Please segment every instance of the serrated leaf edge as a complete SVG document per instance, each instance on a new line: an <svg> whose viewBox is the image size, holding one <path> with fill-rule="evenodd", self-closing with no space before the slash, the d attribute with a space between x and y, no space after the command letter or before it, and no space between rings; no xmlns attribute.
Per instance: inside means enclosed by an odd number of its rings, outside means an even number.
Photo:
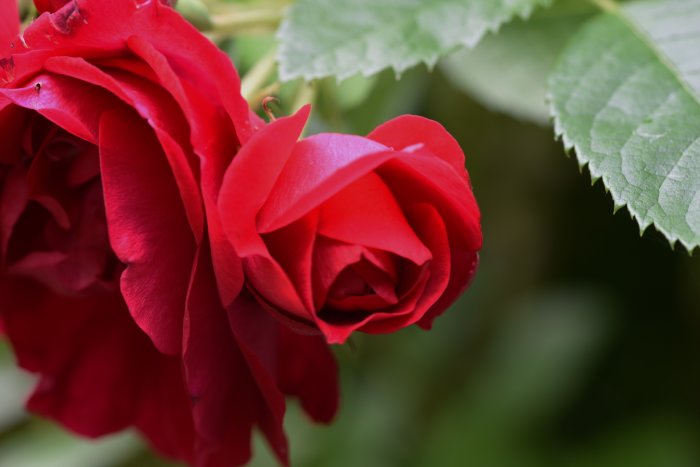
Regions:
<svg viewBox="0 0 700 467"><path fill-rule="evenodd" d="M284 11L283 19L275 35L278 42L277 55L278 70L280 81L284 83L300 78L308 82L333 76L338 83L354 76L359 75L368 78L386 69L393 69L399 80L401 75L409 69L424 64L431 72L440 59L462 47L473 49L487 34L496 34L500 31L501 27L517 18L527 20L537 8L550 8L555 0L544 0L548 4L526 6L522 12L516 13L505 19L485 28L481 34L473 41L461 40L446 51L441 53L435 53L428 57L414 61L407 62L405 66L394 66L390 64L380 67L375 67L367 69L361 69L357 72L336 74L315 72L301 73L292 73L287 70L282 58L286 49L285 35L290 25L289 20L294 8L298 7L298 3L293 4Z"/></svg>
<svg viewBox="0 0 700 467"><path fill-rule="evenodd" d="M666 229L652 221L643 221L640 213L628 203L623 201L618 195L609 189L609 177L596 170L590 165L590 161L584 160L580 154L582 153L578 145L572 142L565 134L559 117L557 116L552 94L550 90L547 91L547 101L554 126L555 139L562 142L566 152L573 151L576 155L576 157L580 170L587 168L592 181L592 185L599 180L602 180L606 193L612 198L613 204L613 214L617 213L621 208L625 207L631 218L638 224L640 231L639 236L643 236L644 232L651 226L665 237L673 251L678 242L685 248L689 255L692 255L695 249L700 246L699 244L688 243L679 237L667 231Z"/></svg>
<svg viewBox="0 0 700 467"><path fill-rule="evenodd" d="M617 195L608 188L609 184L608 177L590 167L590 161L582 160L581 152L578 146L570 141L564 133L561 122L556 113L554 98L551 91L551 71L547 86L546 101L550 114L550 118L554 127L555 139L561 140L567 153L573 149L576 156L580 169L587 167L593 183L602 179L606 192L612 197L614 205L614 213L622 207L626 208L633 220L637 222L640 228L640 237L648 227L652 226L667 239L673 251L677 242L681 244L691 256L695 249L700 246L700 242L696 243L688 243L678 236L670 233L664 228L653 221L644 222L641 218L641 214L627 203L623 202ZM632 33L644 43L664 66L668 68L673 76L679 83L680 87L687 93L700 105L700 98L679 75L680 71L670 59L649 40L646 32L624 15L624 7L616 3L614 9L606 9L601 13L587 22L589 23L606 14L615 16L625 23ZM556 63L552 70L557 68Z"/></svg>

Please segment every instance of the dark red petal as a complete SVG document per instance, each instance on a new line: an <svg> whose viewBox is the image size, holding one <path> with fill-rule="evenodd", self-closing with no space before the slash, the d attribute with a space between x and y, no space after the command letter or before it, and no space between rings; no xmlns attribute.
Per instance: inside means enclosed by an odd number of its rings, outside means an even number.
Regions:
<svg viewBox="0 0 700 467"><path fill-rule="evenodd" d="M264 239L271 255L284 270L292 283L307 309L313 309L312 270L313 249L317 234L318 218L318 211L313 211L301 219L279 230L264 235Z"/></svg>
<svg viewBox="0 0 700 467"><path fill-rule="evenodd" d="M160 87L146 79L117 69L111 69L109 74L79 57L54 57L46 61L45 66L47 70L67 76L104 88L135 109L143 119L147 120L153 129L166 155L174 175L193 231L201 238L204 228L204 217L202 203L195 177L198 162L194 156L189 156L191 149L188 139L189 131L181 110L171 96Z"/></svg>
<svg viewBox="0 0 700 467"><path fill-rule="evenodd" d="M120 102L111 95L93 86L87 86L83 81L49 73L38 75L29 83L25 87L12 89L0 87L0 93L22 107L35 110L58 126L80 138L94 144L98 143L98 132L101 115L107 109L121 106Z"/></svg>
<svg viewBox="0 0 700 467"><path fill-rule="evenodd" d="M278 349L278 378L283 391L287 394L297 396L300 400L303 408L315 422L328 423L334 418L338 408L339 398L338 368L333 353L320 335L316 336L301 335L292 331L283 325L279 325Z"/></svg>
<svg viewBox="0 0 700 467"><path fill-rule="evenodd" d="M281 392L299 397L304 408L316 422L329 422L337 410L338 394L337 368L334 357L320 335L309 336L295 333L264 310L250 294L243 293L228 311L232 332L237 336L258 384L266 398L272 414L277 414L277 422L281 427L283 411L283 407L280 403ZM273 437L267 435L274 448Z"/></svg>
<svg viewBox="0 0 700 467"><path fill-rule="evenodd" d="M184 384L180 359L176 357L170 357L160 356L160 362L152 367L150 375L144 382L146 386L143 392L139 412L134 424L148 439L152 446L159 452L168 457L192 463L194 458L195 436L191 408L191 402Z"/></svg>
<svg viewBox="0 0 700 467"><path fill-rule="evenodd" d="M61 8L68 3L75 0L34 0L34 3L38 12L40 13L47 12L53 12Z"/></svg>
<svg viewBox="0 0 700 467"><path fill-rule="evenodd" d="M396 284L389 275L364 258L363 251L363 259L347 268L341 273L332 286L332 294L329 298L327 303L335 310L362 311L373 311L382 308L387 308L397 303ZM369 287L368 293L357 293L358 291L362 292ZM343 290L346 284L351 286Z"/></svg>
<svg viewBox="0 0 700 467"><path fill-rule="evenodd" d="M128 266L121 277L121 286L124 297L136 322L153 340L157 348L165 353L174 355L180 353L182 338L182 323L185 299L192 269L195 247L193 235L181 204L178 189L161 148L151 129L134 113L105 112L100 128L100 155L105 202L111 245L118 258Z"/></svg>
<svg viewBox="0 0 700 467"><path fill-rule="evenodd" d="M212 192L205 197L205 203L207 211L207 219L209 239L213 256L212 261L216 275L216 279L222 301L226 307L233 302L240 292L244 283L244 277L242 261L231 245L223 228L219 212L213 199Z"/></svg>
<svg viewBox="0 0 700 467"><path fill-rule="evenodd" d="M0 60L11 52L10 43L20 31L20 21L18 9L18 4L17 0L0 0ZM0 66L3 66L1 62Z"/></svg>
<svg viewBox="0 0 700 467"><path fill-rule="evenodd" d="M319 134L300 141L296 146L258 217L258 227L261 232L273 231L298 219L313 209L357 179L397 155L392 151L387 151L386 147L368 139L351 135Z"/></svg>
<svg viewBox="0 0 700 467"><path fill-rule="evenodd" d="M261 427L277 457L284 465L289 464L287 439L283 429L283 419L286 408L283 394L277 382L277 348L278 330L279 324L266 312L260 308L254 298L250 294L243 292L228 310L230 329L237 340L262 397L265 406L262 412L265 416L259 422Z"/></svg>
<svg viewBox="0 0 700 467"><path fill-rule="evenodd" d="M0 163L11 165L16 163L20 157L20 149L24 132L30 112L18 106L12 104L9 100L3 103L3 97L0 97Z"/></svg>
<svg viewBox="0 0 700 467"><path fill-rule="evenodd" d="M311 311L303 301L285 270L281 267L277 261L268 256L255 255L243 259L243 263L246 279L258 295L275 307L293 315L304 322L312 320Z"/></svg>
<svg viewBox="0 0 700 467"><path fill-rule="evenodd" d="M18 163L10 169L2 181L2 187L0 190L0 259L4 260L7 253L8 244L14 227L24 210L29 199L25 179L26 175L24 170Z"/></svg>
<svg viewBox="0 0 700 467"><path fill-rule="evenodd" d="M381 125L368 135L369 138L396 150L402 150L411 146L420 145L436 156L444 160L454 168L458 173L467 175L464 167L465 159L464 154L459 144L452 136L440 123L423 117L412 115L403 115Z"/></svg>
<svg viewBox="0 0 700 467"><path fill-rule="evenodd" d="M410 260L416 264L423 264L431 258L431 253L416 235L406 220L399 205L392 193L379 176L373 173L368 173L354 181L341 191L322 204L318 229L320 234L352 244L358 244L392 253Z"/></svg>
<svg viewBox="0 0 700 467"><path fill-rule="evenodd" d="M112 270L113 256L109 247L106 221L104 217L104 204L101 188L96 180L91 186L82 188L82 197L71 200L70 213L72 226L70 233L50 224L45 227L39 248L32 246L27 254L12 262L8 267L8 272L14 275L32 278L56 292L68 295L83 294L88 291L112 289L111 277L106 277L106 272ZM33 211L28 209L18 225L22 229L14 235L27 235L27 229L36 229L37 225L42 225L47 215L44 210ZM15 248L22 243L14 243Z"/></svg>
<svg viewBox="0 0 700 467"><path fill-rule="evenodd" d="M330 309L320 311L317 324L329 343L340 344L344 343L354 331L359 330L375 333L390 333L407 326L413 324L421 318L421 314L415 313L416 307L423 294L430 277L429 269L421 268L421 273L414 281L409 293L405 294L397 305L388 308L380 311L367 311L359 310L354 314L342 310L338 311Z"/></svg>
<svg viewBox="0 0 700 467"><path fill-rule="evenodd" d="M330 238L319 236L316 241L314 249L313 266L314 301L316 310L320 309L326 300L330 288L340 273L347 267L358 262L362 258L363 250L362 246L354 244L350 244Z"/></svg>
<svg viewBox="0 0 700 467"><path fill-rule="evenodd" d="M284 400L278 395L271 406L269 398L276 388L266 386L263 390L272 392L262 392L249 367L249 361L239 346L231 330L226 314L219 300L208 251L206 245L199 251L197 263L188 295L184 329L184 362L187 385L193 404L193 411L196 430L199 437L195 464L199 467L213 467L239 465L247 462L251 454L251 431L254 425L261 425L282 461L286 463L287 443L280 423L284 412ZM264 340L261 345L271 341Z"/></svg>
<svg viewBox="0 0 700 467"><path fill-rule="evenodd" d="M192 443L191 434L192 426L183 392L177 360L159 354L144 334L135 326L118 294L108 294L87 298L70 298L57 295L33 282L3 279L0 289L0 296L3 304L2 317L20 366L39 375L39 381L28 403L30 409L52 419L85 436L95 437L114 432L136 423L164 454L188 461ZM159 413L158 426L150 414ZM166 398L163 390L166 385L169 394ZM172 434L172 442L168 442L168 433Z"/></svg>
<svg viewBox="0 0 700 467"><path fill-rule="evenodd" d="M225 235L216 205L216 201L225 171L240 145L239 114L225 114L220 107L221 101L207 94L212 86L197 80L197 75L183 78L182 71L189 72L191 66L175 70L171 57L167 57L147 41L138 37L130 37L127 42L131 50L149 65L148 75L153 74L155 79L168 91L177 102L189 124L192 149L200 158L201 174L201 185L208 223L208 228L217 280L222 298L227 304L232 302L240 291L243 281L242 264ZM186 202L187 211L198 241L200 240L200 208L199 203ZM178 166L185 167L183 163L175 161L173 168L184 197L194 200L194 196L184 196L192 191L191 173L185 173L185 177L178 177ZM126 67L133 73L133 63L117 63L120 68ZM170 145L166 138L159 137L167 152ZM235 105L247 106L244 102ZM167 131L167 135L173 135L172 131ZM233 85L237 85L237 81L232 81Z"/></svg>
<svg viewBox="0 0 700 467"><path fill-rule="evenodd" d="M427 266L429 274L426 284L412 310L412 315L409 320L404 316L399 317L385 316L376 316L374 320L370 321L359 330L371 333L380 333L391 332L400 327L415 323L422 319L429 309L439 303L448 286L452 274L451 266L452 260L448 234L445 224L437 210L429 204L421 203L410 207L407 211L407 216L421 238L433 254L433 258Z"/></svg>
<svg viewBox="0 0 700 467"><path fill-rule="evenodd" d="M409 282L407 290L396 305L387 305L384 309L374 310L359 306L354 310L321 309L316 322L329 343L342 343L356 330L373 333L389 333L419 321L440 296L441 291L445 289L449 271L450 253L447 249L447 235L439 217L431 217L432 211L426 214L427 207L417 211L422 215L421 220L430 221L419 229L419 233L435 256L426 266L420 267L416 266L416 277L403 278ZM321 307L326 299L325 294L332 283L344 268L359 261L363 256L371 258L367 251L356 245L348 245L319 235L317 240L314 261L314 282L317 301L317 307ZM408 212L412 218L417 215L415 207ZM435 262L435 271L431 268ZM432 229L428 234L425 229Z"/></svg>

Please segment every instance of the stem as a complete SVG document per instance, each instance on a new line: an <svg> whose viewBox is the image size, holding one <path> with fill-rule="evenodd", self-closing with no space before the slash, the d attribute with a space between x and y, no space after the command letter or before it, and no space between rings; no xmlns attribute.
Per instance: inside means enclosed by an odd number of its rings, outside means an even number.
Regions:
<svg viewBox="0 0 700 467"><path fill-rule="evenodd" d="M257 111L262 104L264 98L272 95L278 92L280 88L281 84L279 82L275 82L261 89L252 95L247 101L252 110Z"/></svg>
<svg viewBox="0 0 700 467"><path fill-rule="evenodd" d="M35 6L32 1L24 1L19 4L21 14L23 19L20 25L20 30L23 32L34 20L37 16L37 11Z"/></svg>
<svg viewBox="0 0 700 467"><path fill-rule="evenodd" d="M283 17L283 11L278 8L271 8L267 7L258 9L242 8L230 9L226 11L213 14L210 16L213 31L222 34L229 35L272 32L276 29Z"/></svg>
<svg viewBox="0 0 700 467"><path fill-rule="evenodd" d="M318 82L301 82L297 90L295 99L292 105L292 114L296 113L301 108L305 105L314 103L318 90ZM300 136L301 139L306 136L309 122L307 121Z"/></svg>
<svg viewBox="0 0 700 467"><path fill-rule="evenodd" d="M323 98L321 100L325 113L327 121L335 131L343 132L344 128L344 119L342 110L339 105L336 92L337 90L337 82L332 78L327 78L320 81L319 84Z"/></svg>
<svg viewBox="0 0 700 467"><path fill-rule="evenodd" d="M292 108L292 113L294 113L302 107L307 104L311 104L315 101L317 87L316 83L312 82L302 82L297 92L296 97L293 103Z"/></svg>
<svg viewBox="0 0 700 467"><path fill-rule="evenodd" d="M592 3L602 10L606 12L615 12L619 10L619 5L613 0L591 0Z"/></svg>
<svg viewBox="0 0 700 467"><path fill-rule="evenodd" d="M269 52L259 61L255 65L245 76L241 82L241 94L246 100L250 101L266 83L274 73L276 70L276 51L274 48Z"/></svg>

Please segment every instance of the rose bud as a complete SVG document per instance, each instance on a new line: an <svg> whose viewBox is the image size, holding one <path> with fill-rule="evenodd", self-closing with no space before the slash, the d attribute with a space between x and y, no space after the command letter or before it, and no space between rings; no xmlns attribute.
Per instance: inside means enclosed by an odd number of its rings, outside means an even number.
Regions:
<svg viewBox="0 0 700 467"><path fill-rule="evenodd" d="M308 108L294 116L277 120L253 136L234 159L226 173L218 201L225 232L243 262L247 288L259 305L301 332L322 332L329 343L343 343L354 330L370 333L389 333L415 323L425 329L464 291L475 273L482 241L479 212L464 165L464 156L457 142L436 122L416 116L403 116L382 125L367 137L324 133L297 141L308 116Z"/></svg>
<svg viewBox="0 0 700 467"><path fill-rule="evenodd" d="M268 315L241 316L242 300L236 312L224 309L222 297L237 296L243 285L242 264L233 260L217 266L213 261L232 250L218 222L215 200L222 174L239 146L247 144L259 122L240 95L239 79L228 57L169 7L156 0L95 0L38 2L45 12L20 34L15 0L0 0L0 321L21 366L39 376L27 408L85 436L96 437L132 426L140 430L159 452L198 467L219 467L245 464L251 456L251 431L259 426L281 463L288 463L287 443L282 424L286 395L297 396L314 421L330 421L338 399L335 361L322 337L296 334Z"/></svg>

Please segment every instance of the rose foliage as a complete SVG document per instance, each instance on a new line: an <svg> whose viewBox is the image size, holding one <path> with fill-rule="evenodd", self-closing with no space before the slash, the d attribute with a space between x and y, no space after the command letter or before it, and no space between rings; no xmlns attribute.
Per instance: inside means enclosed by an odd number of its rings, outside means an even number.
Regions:
<svg viewBox="0 0 700 467"><path fill-rule="evenodd" d="M229 59L166 4L150 0L37 1L41 15L20 33L16 0L0 1L0 327L15 349L19 365L39 376L27 408L85 436L96 437L134 426L164 455L200 467L240 465L250 460L252 429L259 428L282 464L290 462L283 425L286 397L296 397L313 421L330 422L338 406L337 366L328 344L344 342L354 330L383 334L416 323L425 328L464 290L474 273L481 241L478 211L459 146L438 123L409 115L387 123L366 138L326 133L298 141L309 109L265 126L241 97L239 78Z"/></svg>

